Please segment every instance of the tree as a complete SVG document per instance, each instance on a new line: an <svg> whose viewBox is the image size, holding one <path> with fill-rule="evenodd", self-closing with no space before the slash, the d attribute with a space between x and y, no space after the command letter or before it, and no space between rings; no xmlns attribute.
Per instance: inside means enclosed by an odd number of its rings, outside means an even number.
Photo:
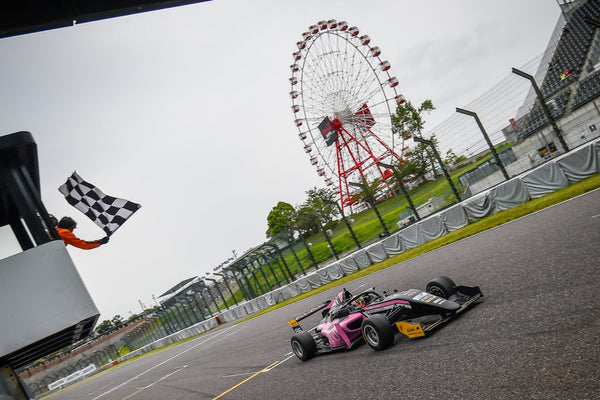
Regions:
<svg viewBox="0 0 600 400"><path fill-rule="evenodd" d="M98 324L95 330L95 332L99 334L103 334L109 331L114 328L118 327L122 324L124 320L123 319L120 315L116 315L110 320L105 320Z"/></svg>
<svg viewBox="0 0 600 400"><path fill-rule="evenodd" d="M276 206L272 209L267 218L268 228L266 232L266 236L270 238L275 236L284 230L291 226L293 226L296 220L296 211L293 206L285 202L279 201Z"/></svg>
<svg viewBox="0 0 600 400"><path fill-rule="evenodd" d="M124 320L123 319L120 315L115 315L111 320L112 326L115 327L119 326L122 324Z"/></svg>
<svg viewBox="0 0 600 400"><path fill-rule="evenodd" d="M425 178L430 165L429 166L429 161L424 144L418 143L412 150L405 154L404 162L400 166L399 171L402 179L407 181L413 179Z"/></svg>
<svg viewBox="0 0 600 400"><path fill-rule="evenodd" d="M461 161L457 155L451 150L453 149L449 149L446 154L446 156L443 163L451 167L458 162Z"/></svg>
<svg viewBox="0 0 600 400"><path fill-rule="evenodd" d="M130 317L129 317L127 321L129 322L133 321L139 317L139 315L138 314L134 314L132 313Z"/></svg>
<svg viewBox="0 0 600 400"><path fill-rule="evenodd" d="M302 213L311 214L318 216L322 224L325 225L336 217L338 213L337 207L333 204L331 202L335 201L335 195L331 189L325 188L315 188L305 191L308 197L306 201L302 204L301 209Z"/></svg>
<svg viewBox="0 0 600 400"><path fill-rule="evenodd" d="M439 175L435 172L439 166L436 160L432 161L429 153L431 149L428 145L418 142L412 150L407 153L404 162L399 165L401 176L404 178L412 177L412 179L422 178L426 180L426 175L430 170L435 177ZM453 162L455 156L451 149L447 151L445 164L452 160ZM432 142L434 147L437 149L439 148L439 142L434 133L428 140Z"/></svg>
<svg viewBox="0 0 600 400"><path fill-rule="evenodd" d="M319 222L321 221L321 216L311 208L302 206L298 209L297 218L295 224L295 226L302 232L304 237L307 234L315 234L319 232L320 228Z"/></svg>
<svg viewBox="0 0 600 400"><path fill-rule="evenodd" d="M421 132L424 126L423 113L427 112L428 113L435 110L431 100L427 99L416 109L409 100L397 106L396 113L391 116L392 124L392 132L398 134L405 140L410 138L415 135L421 136Z"/></svg>
<svg viewBox="0 0 600 400"><path fill-rule="evenodd" d="M104 320L96 327L95 332L101 335L109 331L113 326L112 322L109 320Z"/></svg>
<svg viewBox="0 0 600 400"><path fill-rule="evenodd" d="M424 125L423 114L435 110L431 100L427 99L416 109L409 100L401 104L398 104L395 114L391 116L392 124L392 132L400 135L405 140L406 140L414 136L422 137L422 132ZM435 178L438 176L436 169L435 160L429 149L424 146L417 146L426 153L431 167ZM419 152L418 154L419 160L423 155Z"/></svg>
<svg viewBox="0 0 600 400"><path fill-rule="evenodd" d="M363 184L367 188L366 192L363 188L356 188L356 192L351 196L351 201L362 202L365 206L369 207L371 206L369 196L370 196L374 199L378 198L378 195L381 189L380 185L381 179L377 177L373 182L369 183L363 178L362 186Z"/></svg>

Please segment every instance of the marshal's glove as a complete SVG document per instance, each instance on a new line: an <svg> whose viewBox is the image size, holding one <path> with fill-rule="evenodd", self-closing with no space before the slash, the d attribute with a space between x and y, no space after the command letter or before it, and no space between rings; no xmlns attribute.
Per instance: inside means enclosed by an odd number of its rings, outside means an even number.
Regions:
<svg viewBox="0 0 600 400"><path fill-rule="evenodd" d="M98 240L98 244L99 242L102 246L103 245L109 242L109 237L107 236L103 238Z"/></svg>

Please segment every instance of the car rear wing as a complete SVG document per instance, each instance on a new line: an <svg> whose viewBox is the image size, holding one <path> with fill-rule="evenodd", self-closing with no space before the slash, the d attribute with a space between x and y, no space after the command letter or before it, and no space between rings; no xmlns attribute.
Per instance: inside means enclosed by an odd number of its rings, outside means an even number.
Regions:
<svg viewBox="0 0 600 400"><path fill-rule="evenodd" d="M295 318L296 321L300 321L308 317L325 308L330 304L332 300L327 300L323 302L323 303L307 312L304 313L300 315Z"/></svg>
<svg viewBox="0 0 600 400"><path fill-rule="evenodd" d="M321 310L327 307L331 302L331 300L327 300L323 302L323 303L316 307L304 313L289 321L288 320L288 324L293 328L294 332L298 332L303 330L301 326L299 325L299 321L303 320Z"/></svg>

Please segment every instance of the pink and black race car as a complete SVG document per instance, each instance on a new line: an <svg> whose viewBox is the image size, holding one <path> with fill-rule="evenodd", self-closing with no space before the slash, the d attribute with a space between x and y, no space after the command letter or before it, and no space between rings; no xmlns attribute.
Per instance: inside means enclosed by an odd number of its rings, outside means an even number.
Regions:
<svg viewBox="0 0 600 400"><path fill-rule="evenodd" d="M426 286L426 290L411 289L400 292L379 294L372 289L353 296L346 288L332 300L328 300L319 306L289 321L294 333L291 339L291 346L296 356L305 362L317 354L326 353L341 349L350 349L363 340L374 350L383 350L393 344L395 335L398 331L411 338L420 337L456 316L483 296L479 287L459 286L446 276L440 276L430 281ZM307 331L303 330L298 322L314 314L321 310L323 318L317 326Z"/></svg>

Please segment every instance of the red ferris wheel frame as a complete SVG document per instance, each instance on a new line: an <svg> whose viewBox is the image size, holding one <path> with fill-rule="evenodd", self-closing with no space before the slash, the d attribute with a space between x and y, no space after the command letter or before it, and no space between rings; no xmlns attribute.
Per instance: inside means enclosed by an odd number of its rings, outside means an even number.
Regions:
<svg viewBox="0 0 600 400"><path fill-rule="evenodd" d="M363 169L377 167L382 177L382 181L387 183L386 179L391 175L391 171L377 164L383 160L393 157L402 161L402 157L398 154L386 143L377 136L370 128L369 124L361 124L360 127L364 134L371 136L381 145L383 152L375 154L369 142L363 141L355 134L345 129L342 122L336 118L326 125L326 129L331 127L335 133L335 148L337 164L339 192L342 209L346 206L351 206L355 203L349 186L348 178L357 172L360 176L362 181L366 181L366 177ZM348 159L353 160L350 166L344 161ZM329 132L321 130L325 136ZM323 120L329 122L328 117ZM343 157L345 152L348 157Z"/></svg>

